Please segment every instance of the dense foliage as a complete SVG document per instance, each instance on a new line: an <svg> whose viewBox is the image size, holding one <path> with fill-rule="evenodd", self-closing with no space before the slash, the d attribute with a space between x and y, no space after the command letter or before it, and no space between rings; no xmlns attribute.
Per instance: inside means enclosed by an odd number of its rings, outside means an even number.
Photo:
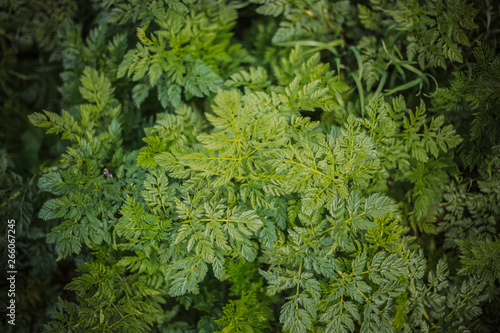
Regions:
<svg viewBox="0 0 500 333"><path fill-rule="evenodd" d="M0 159L2 231L11 217L17 219L17 332L85 332L493 332L498 328L500 307L500 63L497 40L500 35L500 5L496 1L436 0L361 1L261 0L240 1L218 0L99 0L90 1L54 0L48 2L6 1L0 5L2 119L7 119ZM2 331L13 331L14 327L3 323Z"/></svg>

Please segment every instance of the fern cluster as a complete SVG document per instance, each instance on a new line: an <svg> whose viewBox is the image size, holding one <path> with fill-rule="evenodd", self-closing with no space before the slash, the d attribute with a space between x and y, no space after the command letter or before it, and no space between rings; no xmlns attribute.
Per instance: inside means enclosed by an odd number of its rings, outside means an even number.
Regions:
<svg viewBox="0 0 500 333"><path fill-rule="evenodd" d="M15 200L23 197L19 227L25 240L38 240L26 253L44 245L55 252L45 260L76 263L75 277L64 287L75 296L61 295L52 307L52 320L43 322L47 332L367 332L494 331L499 323L493 314L499 306L499 183L498 58L493 41L499 30L483 17L498 17L500 7L487 1L480 6L462 1L309 1L253 0L249 2L108 0L92 2L91 20L59 25L60 43L53 54L61 56L61 112L46 111L30 114L29 122L62 139L64 150L58 160L37 169L30 181L8 171L8 155L0 154L0 176L5 202L0 208L11 215Z"/></svg>

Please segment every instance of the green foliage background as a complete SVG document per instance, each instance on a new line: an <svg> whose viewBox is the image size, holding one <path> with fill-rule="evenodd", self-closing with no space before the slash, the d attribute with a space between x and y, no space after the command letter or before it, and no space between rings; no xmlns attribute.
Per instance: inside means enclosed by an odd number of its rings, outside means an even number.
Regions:
<svg viewBox="0 0 500 333"><path fill-rule="evenodd" d="M500 6L496 1L434 0L363 1L261 0L177 0L9 1L0 2L0 72L2 125L0 159L2 234L8 219L16 218L16 328L2 322L2 332L37 332L493 332L498 328L500 267L500 58L497 41L500 34ZM0 241L6 250L6 235ZM5 249L1 261L8 262Z"/></svg>

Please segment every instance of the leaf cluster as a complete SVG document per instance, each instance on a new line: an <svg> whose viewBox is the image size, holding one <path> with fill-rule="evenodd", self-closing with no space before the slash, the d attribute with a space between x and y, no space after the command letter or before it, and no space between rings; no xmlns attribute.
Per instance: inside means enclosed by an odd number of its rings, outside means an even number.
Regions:
<svg viewBox="0 0 500 333"><path fill-rule="evenodd" d="M498 58L486 37L498 31L487 27L485 33L476 20L493 11L461 1L415 0L349 2L258 0L247 2L168 0L161 1L112 0L94 3L95 17L85 24L63 25L61 101L65 108L59 113L46 111L29 115L30 122L65 141L65 152L29 184L50 195L38 212L38 218L50 224L39 230L25 227L29 239L45 236L61 260L73 260L78 264L77 275L66 287L77 300L60 299L48 331L157 332L300 332L487 331L497 325L490 315L498 305L498 192L499 173L497 116ZM34 207L12 205L15 197L29 193L17 187L24 181L6 169L7 159L1 154L0 181L7 186L5 207L33 215ZM473 45L478 33L486 42Z"/></svg>

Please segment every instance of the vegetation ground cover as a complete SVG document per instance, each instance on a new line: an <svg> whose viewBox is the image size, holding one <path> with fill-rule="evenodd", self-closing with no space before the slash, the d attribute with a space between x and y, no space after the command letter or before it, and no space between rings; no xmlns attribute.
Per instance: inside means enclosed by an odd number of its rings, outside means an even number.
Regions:
<svg viewBox="0 0 500 333"><path fill-rule="evenodd" d="M500 59L497 41L500 34L500 4L492 0L367 0L363 1L263 0L238 1L220 0L79 0L9 1L0 2L0 96L2 123L0 159L2 260L7 268L10 220L16 220L16 326L2 321L3 332L494 332L498 328L500 267Z"/></svg>

